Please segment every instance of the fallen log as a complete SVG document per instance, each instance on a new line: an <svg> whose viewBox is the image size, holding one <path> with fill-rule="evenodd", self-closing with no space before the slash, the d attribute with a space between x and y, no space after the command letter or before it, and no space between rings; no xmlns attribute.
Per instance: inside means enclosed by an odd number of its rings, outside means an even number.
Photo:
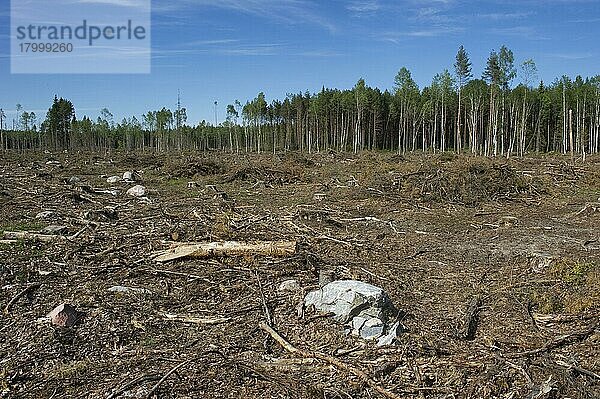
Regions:
<svg viewBox="0 0 600 399"><path fill-rule="evenodd" d="M239 242L233 241L226 241L224 242L198 243L190 243L182 244L170 249L158 252L154 254L154 260L163 263L186 257L196 258L201 258L223 256L250 255L279 256L287 256L295 254L297 243L294 241Z"/></svg>
<svg viewBox="0 0 600 399"><path fill-rule="evenodd" d="M22 231L16 232L6 231L3 233L5 240L30 240L46 242L50 242L58 240L62 240L66 237L59 235L52 235L36 233L32 232Z"/></svg>

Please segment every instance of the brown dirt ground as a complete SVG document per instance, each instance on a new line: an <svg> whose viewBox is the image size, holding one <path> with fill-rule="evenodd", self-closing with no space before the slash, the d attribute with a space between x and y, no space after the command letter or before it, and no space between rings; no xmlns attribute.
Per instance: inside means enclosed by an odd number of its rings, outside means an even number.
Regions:
<svg viewBox="0 0 600 399"><path fill-rule="evenodd" d="M399 156L385 153L304 155L295 153L273 155L187 154L45 154L3 154L0 160L0 231L36 231L50 224L67 226L70 239L46 243L27 241L0 244L0 304L3 308L29 284L40 283L11 304L8 314L0 315L0 398L143 398L174 367L180 365L153 393L159 398L372 398L379 394L355 377L319 360L297 360L257 327L265 318L261 289L277 330L298 348L322 351L366 372L380 386L405 398L600 398L600 333L597 326L600 307L600 157L572 166L562 156L492 160L444 154L432 156ZM328 318L296 315L303 293L279 294L276 287L287 279L298 279L305 292L316 287L321 270L334 271L337 277L358 279L383 287L403 314L404 332L395 346L382 348L345 334L343 327ZM174 242L215 240L299 240L298 255L283 260L252 256L154 263L150 255ZM126 196L127 183L116 184L117 195L94 193L94 189L110 189L105 177L135 169L151 200L149 204ZM77 326L63 330L38 320L64 301L87 313ZM476 333L471 341L460 337L468 305L477 295L482 299ZM194 317L229 318L220 324L199 324L165 320L164 313ZM152 294L115 294L106 290L113 285L147 288ZM49 220L34 219L41 210L55 212ZM553 388L548 394L538 394L543 383Z"/></svg>

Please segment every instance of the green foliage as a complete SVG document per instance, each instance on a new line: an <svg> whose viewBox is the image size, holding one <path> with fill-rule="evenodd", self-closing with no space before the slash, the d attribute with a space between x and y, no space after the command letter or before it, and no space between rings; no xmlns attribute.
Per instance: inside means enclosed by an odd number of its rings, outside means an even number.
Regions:
<svg viewBox="0 0 600 399"><path fill-rule="evenodd" d="M73 104L64 99L55 98L41 129L36 128L36 114L19 109L20 121L18 130L10 131L0 130L0 143L3 148L22 150L31 149L109 150L116 149L153 151L188 150L268 151L273 152L295 150L312 152L332 149L336 151L391 150L401 153L418 150L440 152L451 150L509 157L534 152L568 152L568 110L573 110L573 128L575 152L581 155L600 152L600 134L597 125L600 115L600 76L585 79L579 76L574 79L564 76L548 85L536 84L537 67L531 58L520 64L520 86L510 89L516 75L513 52L505 46L490 53L481 79L473 79L472 64L466 51L462 45L456 54L453 75L447 70L435 75L429 87L419 88L408 68L402 66L397 73L391 91L370 87L362 78L352 88L343 90L323 87L318 93L304 92L286 95L283 100L266 98L263 91L243 106L238 100L226 107L226 120L218 126L202 121L195 125L187 123L194 112L178 105L175 111L165 108L148 111L140 117L125 117L118 124L108 109L103 108L95 122L86 116L77 121Z"/></svg>
<svg viewBox="0 0 600 399"><path fill-rule="evenodd" d="M468 54L461 44L456 56L456 61L454 65L455 74L456 74L459 87L465 86L463 85L467 83L471 77L472 79L472 65L470 60Z"/></svg>
<svg viewBox="0 0 600 399"><path fill-rule="evenodd" d="M43 130L49 133L53 143L56 146L68 147L72 124L75 119L75 109L72 103L65 99L56 97L55 95L53 103L47 113L46 118L43 124Z"/></svg>

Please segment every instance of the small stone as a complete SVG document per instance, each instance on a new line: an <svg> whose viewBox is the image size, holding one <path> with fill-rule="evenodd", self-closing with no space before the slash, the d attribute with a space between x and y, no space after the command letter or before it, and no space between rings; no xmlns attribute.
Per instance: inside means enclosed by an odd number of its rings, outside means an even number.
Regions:
<svg viewBox="0 0 600 399"><path fill-rule="evenodd" d="M62 304L57 307L48 314L48 318L49 317L52 324L59 327L64 327L68 328L73 326L82 319L85 313L77 311L74 307L68 304Z"/></svg>
<svg viewBox="0 0 600 399"><path fill-rule="evenodd" d="M141 197L145 196L146 192L145 186L137 185L128 190L127 193L130 196L137 197Z"/></svg>
<svg viewBox="0 0 600 399"><path fill-rule="evenodd" d="M54 212L50 211L43 211L36 214L35 218L38 219L46 219L50 218L54 216Z"/></svg>
<svg viewBox="0 0 600 399"><path fill-rule="evenodd" d="M301 287L297 280L286 280L281 283L278 288L278 291L282 293L295 293L301 291Z"/></svg>
<svg viewBox="0 0 600 399"><path fill-rule="evenodd" d="M107 183L111 184L115 184L121 181L121 178L118 176L113 176L106 179Z"/></svg>
<svg viewBox="0 0 600 399"><path fill-rule="evenodd" d="M114 286L108 289L109 292L120 293L133 293L148 294L153 293L149 290L142 288L136 288L121 286Z"/></svg>
<svg viewBox="0 0 600 399"><path fill-rule="evenodd" d="M124 172L123 177L122 179L127 182L134 182L135 180L134 173L130 171L126 171L128 172Z"/></svg>
<svg viewBox="0 0 600 399"><path fill-rule="evenodd" d="M71 184L75 184L80 182L81 181L80 178L74 176L74 177L69 178L68 183Z"/></svg>

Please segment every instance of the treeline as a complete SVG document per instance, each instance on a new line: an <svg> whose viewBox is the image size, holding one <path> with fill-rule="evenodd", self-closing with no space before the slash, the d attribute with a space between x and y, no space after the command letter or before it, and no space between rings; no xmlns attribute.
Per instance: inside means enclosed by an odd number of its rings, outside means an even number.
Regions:
<svg viewBox="0 0 600 399"><path fill-rule="evenodd" d="M56 98L39 128L30 122L21 124L20 129L9 131L0 130L3 149L78 149L109 150L114 149L159 151L182 150L213 150L271 152L287 150L314 152L330 149L339 151L392 150L402 153L410 151L456 151L491 156L522 155L526 152L554 152L586 154L597 153L600 149L600 76L585 79L579 76L574 79L564 76L549 84L538 82L536 64L530 59L516 67L512 51L504 46L497 52L492 50L481 78L474 78L468 54L462 46L458 51L452 72L445 70L434 77L430 85L420 89L407 68L401 68L395 78L393 89L384 91L370 87L361 78L351 90L324 89L317 93L288 94L285 99L268 101L263 93L243 105L237 101L227 107L227 119L216 127L204 121L194 127L187 124L187 110L179 106L173 111L165 108L147 113L140 118L132 117L115 124L109 110L103 109L95 122L88 118L76 119L74 105L67 100Z"/></svg>

